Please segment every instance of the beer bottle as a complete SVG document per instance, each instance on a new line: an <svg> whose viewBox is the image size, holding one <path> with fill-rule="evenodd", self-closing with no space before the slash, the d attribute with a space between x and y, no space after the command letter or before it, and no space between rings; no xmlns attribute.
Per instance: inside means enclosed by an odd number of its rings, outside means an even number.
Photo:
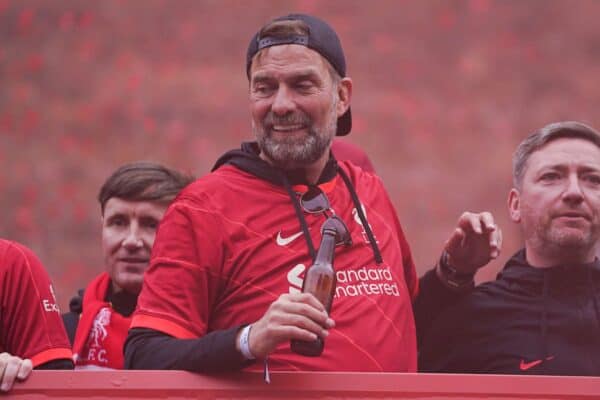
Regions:
<svg viewBox="0 0 600 400"><path fill-rule="evenodd" d="M329 315L336 286L336 277L333 265L334 252L338 235L334 227L328 228L327 223L323 226L322 239L316 257L314 264L307 271L303 280L302 293L312 293L324 306ZM324 342L321 337L317 337L317 339L313 341L291 340L291 350L296 353L307 356L319 356L322 352L324 348Z"/></svg>

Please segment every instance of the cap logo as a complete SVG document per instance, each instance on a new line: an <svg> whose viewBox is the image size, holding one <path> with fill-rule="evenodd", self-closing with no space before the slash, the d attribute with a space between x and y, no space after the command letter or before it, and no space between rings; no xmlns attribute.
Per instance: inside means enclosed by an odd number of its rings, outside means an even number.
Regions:
<svg viewBox="0 0 600 400"><path fill-rule="evenodd" d="M258 40L258 50L264 49L264 48L278 45L289 44L297 44L305 46L308 46L308 36L304 35L296 35L298 36L293 36L282 38L276 38L266 37L262 39Z"/></svg>

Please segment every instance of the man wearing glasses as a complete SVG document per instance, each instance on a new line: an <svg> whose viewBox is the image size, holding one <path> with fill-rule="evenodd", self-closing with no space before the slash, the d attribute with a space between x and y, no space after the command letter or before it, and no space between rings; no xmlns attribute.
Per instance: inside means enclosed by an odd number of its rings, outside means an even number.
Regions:
<svg viewBox="0 0 600 400"><path fill-rule="evenodd" d="M126 346L126 366L130 368L181 369L199 372L262 368L255 360L268 360L271 370L319 370L393 372L416 371L416 339L412 305L419 288L411 253L392 205L378 177L347 162L338 162L329 154L333 136L348 134L351 129L350 102L353 82L347 77L344 55L338 37L328 24L312 16L295 14L272 20L253 37L248 48L246 69L250 84L250 105L255 142L243 143L240 149L226 153L217 162L212 173L191 184L169 208L158 231L151 264L147 272ZM339 237L349 236L349 240L340 240L334 252L337 283L330 315L314 296L300 291L307 267L313 263L321 241L324 222L333 223ZM499 238L490 215L468 215L461 219L462 226L447 246L454 264L463 257L463 252L479 244L482 265L497 253ZM289 340L311 341L323 338L326 348L318 358L292 353ZM447 279L445 283L463 285L461 280ZM440 269L441 277L453 277Z"/></svg>

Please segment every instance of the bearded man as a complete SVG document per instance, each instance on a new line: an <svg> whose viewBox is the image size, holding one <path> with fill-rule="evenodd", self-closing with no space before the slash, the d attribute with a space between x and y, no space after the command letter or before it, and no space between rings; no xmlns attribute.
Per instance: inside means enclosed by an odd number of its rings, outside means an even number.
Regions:
<svg viewBox="0 0 600 400"><path fill-rule="evenodd" d="M242 144L241 149L228 152L217 161L212 173L189 185L168 209L158 231L150 267L146 273L125 350L127 368L178 369L200 372L263 368L253 360L268 360L272 370L401 372L416 370L416 338L412 304L419 288L410 250L388 195L378 177L346 161L336 161L329 150L335 135L347 135L351 129L350 102L353 82L346 74L345 58L338 36L328 24L312 15L294 14L272 20L251 39L247 54L246 70L249 81L251 121L256 141ZM307 267L313 264L324 224L334 225L336 238L340 239L333 258L339 278L330 314L313 294L300 292ZM498 251L493 221L474 214L469 222L484 230L467 230L463 242L482 245L485 263ZM318 337L326 343L321 357L306 357L290 351L290 340L315 341Z"/></svg>
<svg viewBox="0 0 600 400"><path fill-rule="evenodd" d="M600 236L600 135L593 128L577 122L568 121L548 125L530 135L518 146L513 159L513 187L509 194L508 205L511 219L521 227L525 246L511 258L495 281L481 285L439 317L422 336L419 357L419 370L431 372L533 374L564 375L600 375L600 263L596 257Z"/></svg>

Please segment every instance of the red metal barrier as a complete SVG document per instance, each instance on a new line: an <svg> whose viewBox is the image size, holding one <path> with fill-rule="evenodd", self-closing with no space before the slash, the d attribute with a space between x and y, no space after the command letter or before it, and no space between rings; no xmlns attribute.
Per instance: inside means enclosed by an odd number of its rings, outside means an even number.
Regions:
<svg viewBox="0 0 600 400"><path fill-rule="evenodd" d="M517 399L545 400L556 399L567 400L600 399L600 378L586 377L517 376L505 375L396 374L358 373L308 373L302 372L272 373L270 385L264 382L260 373L242 373L214 376L208 376L178 371L35 371L26 382L16 384L8 397L27 399L134 399L138 398L167 399L318 399L411 399L418 400L465 399L473 400L484 399L508 400Z"/></svg>

